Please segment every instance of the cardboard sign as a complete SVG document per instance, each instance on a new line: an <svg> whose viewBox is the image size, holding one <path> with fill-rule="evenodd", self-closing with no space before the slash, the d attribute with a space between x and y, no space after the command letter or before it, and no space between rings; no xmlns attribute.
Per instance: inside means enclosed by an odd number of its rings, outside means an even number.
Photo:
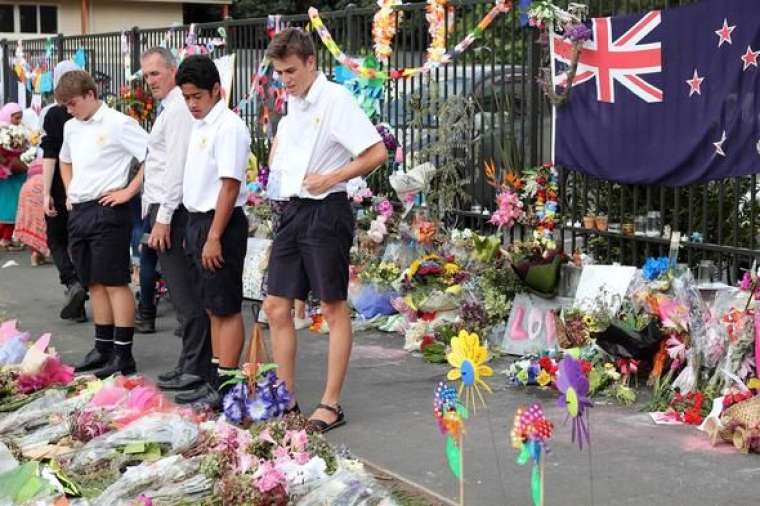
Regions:
<svg viewBox="0 0 760 506"><path fill-rule="evenodd" d="M590 265L584 267L581 276L575 297L576 305L582 309L587 310L593 309L595 300L603 293L606 302L614 314L618 311L629 286L637 270L635 266L603 265Z"/></svg>
<svg viewBox="0 0 760 506"><path fill-rule="evenodd" d="M219 73L220 77L222 92L222 97L225 101L228 107L229 107L233 91L232 89L235 64L235 54L230 54L219 58L213 59Z"/></svg>
<svg viewBox="0 0 760 506"><path fill-rule="evenodd" d="M561 308L572 304L572 299L558 297L551 299L546 299L525 293L521 293L516 295L503 337L502 350L507 353L520 356L539 353L548 350L558 347L556 335L556 314Z"/></svg>

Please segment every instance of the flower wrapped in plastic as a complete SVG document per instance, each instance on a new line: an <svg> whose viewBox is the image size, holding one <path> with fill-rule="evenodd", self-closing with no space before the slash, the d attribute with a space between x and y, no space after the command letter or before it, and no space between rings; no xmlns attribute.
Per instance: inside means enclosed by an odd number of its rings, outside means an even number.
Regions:
<svg viewBox="0 0 760 506"><path fill-rule="evenodd" d="M556 295L560 278L560 268L563 257L562 253L557 247L556 242L541 235L536 235L533 241L517 241L511 244L506 251L506 256L515 272L524 284L535 294L544 297L551 297Z"/></svg>

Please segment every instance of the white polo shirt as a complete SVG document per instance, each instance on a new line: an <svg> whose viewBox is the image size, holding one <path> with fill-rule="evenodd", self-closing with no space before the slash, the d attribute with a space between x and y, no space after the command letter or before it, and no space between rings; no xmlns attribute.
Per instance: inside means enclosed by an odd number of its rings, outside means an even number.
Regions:
<svg viewBox="0 0 760 506"><path fill-rule="evenodd" d="M231 178L241 182L239 195L234 206L243 206L246 200L247 192L245 184L246 170L250 153L251 136L247 127L241 118L227 108L225 101L220 100L202 120L194 120L188 148L183 181L183 203L189 212L207 212L215 209L223 178Z"/></svg>
<svg viewBox="0 0 760 506"><path fill-rule="evenodd" d="M151 130L148 145L148 153L145 164L145 173L142 200L144 211L151 204L159 204L156 222L164 224L170 224L174 212L182 202L183 190L183 177L188 147L194 119L185 103L180 87L175 87L161 102L163 110L158 116Z"/></svg>
<svg viewBox="0 0 760 506"><path fill-rule="evenodd" d="M65 123L63 143L59 155L61 162L72 164L72 179L68 188L68 198L73 203L81 203L98 199L109 191L121 189L127 186L132 159L144 162L148 141L148 135L135 120L103 104L87 122L73 118Z"/></svg>
<svg viewBox="0 0 760 506"><path fill-rule="evenodd" d="M276 178L274 190L280 198L300 197L305 198L322 199L331 193L347 190L345 182L336 185L322 195L312 195L303 188L303 181L306 175L311 173L326 174L340 169L371 146L383 140L369 119L356 103L349 91L342 86L328 81L324 74L319 72L306 97L289 97L288 114L280 120L277 133L278 147L273 158L271 172Z"/></svg>

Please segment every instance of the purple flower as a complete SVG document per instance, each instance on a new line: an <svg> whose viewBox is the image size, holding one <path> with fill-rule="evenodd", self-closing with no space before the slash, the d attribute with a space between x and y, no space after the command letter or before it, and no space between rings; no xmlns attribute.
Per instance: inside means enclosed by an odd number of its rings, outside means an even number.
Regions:
<svg viewBox="0 0 760 506"><path fill-rule="evenodd" d="M246 404L248 395L247 390L247 386L243 383L238 383L231 388L226 394L223 399L223 410L227 419L236 424L240 423L246 415Z"/></svg>
<svg viewBox="0 0 760 506"><path fill-rule="evenodd" d="M390 130L386 125L381 124L376 127L378 132L381 136L385 145L387 151L391 152L395 152L398 146L398 141Z"/></svg>
<svg viewBox="0 0 760 506"><path fill-rule="evenodd" d="M591 29L586 26L587 25L581 23L573 26L568 26L564 34L564 38L568 39L572 42L578 42L587 41L591 39L592 33Z"/></svg>
<svg viewBox="0 0 760 506"><path fill-rule="evenodd" d="M260 165L257 177L257 182L260 187L265 190L267 187L269 176L270 170L267 165Z"/></svg>

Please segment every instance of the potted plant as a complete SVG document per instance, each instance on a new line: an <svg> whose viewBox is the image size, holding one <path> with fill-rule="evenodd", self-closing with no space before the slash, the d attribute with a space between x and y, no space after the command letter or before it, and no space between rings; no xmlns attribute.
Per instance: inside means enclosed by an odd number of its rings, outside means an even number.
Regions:
<svg viewBox="0 0 760 506"><path fill-rule="evenodd" d="M597 214L595 218L595 226L597 230L602 231L606 231L608 227L608 217L604 214Z"/></svg>
<svg viewBox="0 0 760 506"><path fill-rule="evenodd" d="M583 224L584 228L589 229L594 229L595 227L595 218L594 214L590 213L587 213L583 218Z"/></svg>
<svg viewBox="0 0 760 506"><path fill-rule="evenodd" d="M623 221L622 230L623 235L628 236L635 236L635 227L634 223L633 216L629 214L626 214Z"/></svg>

